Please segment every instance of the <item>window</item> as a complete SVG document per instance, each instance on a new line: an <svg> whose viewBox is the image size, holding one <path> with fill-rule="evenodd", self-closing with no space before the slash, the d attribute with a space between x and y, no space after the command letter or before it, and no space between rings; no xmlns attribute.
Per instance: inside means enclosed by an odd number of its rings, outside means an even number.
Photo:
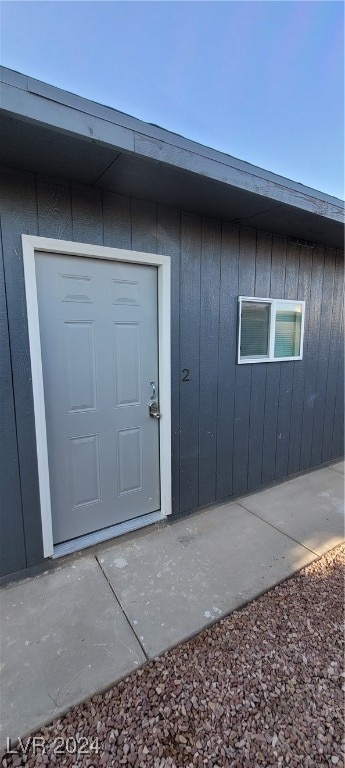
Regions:
<svg viewBox="0 0 345 768"><path fill-rule="evenodd" d="M298 360L303 358L303 344L305 301L265 299L250 297L239 297L239 324L238 347L238 363L272 362L284 360Z"/></svg>

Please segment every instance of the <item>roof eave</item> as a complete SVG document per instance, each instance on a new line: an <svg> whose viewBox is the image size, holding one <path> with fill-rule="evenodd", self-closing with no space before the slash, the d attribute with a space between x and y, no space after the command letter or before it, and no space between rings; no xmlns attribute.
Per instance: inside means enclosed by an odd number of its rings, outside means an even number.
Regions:
<svg viewBox="0 0 345 768"><path fill-rule="evenodd" d="M121 155L123 161L128 156L127 163L137 163L138 169L150 167L156 168L157 186L160 182L159 167L174 178L176 195L178 187L176 179L180 178L181 190L185 179L193 179L203 185L204 197L209 184L210 197L215 189L219 199L224 193L224 202L230 194L234 202L237 197L245 215L246 201L254 201L258 211L252 207L252 216L242 218L254 218L254 226L259 221L263 210L276 207L287 211L290 230L295 216L297 225L305 216L310 232L313 228L310 223L315 215L315 229L320 232L322 219L327 229L334 228L335 238L340 243L339 230L344 224L344 205L342 201L229 156L132 117L61 90L2 67L0 78L0 113L20 123L27 123L50 132L51 136L63 135L93 148L93 153L98 148L100 171L97 185L107 184L108 166Z"/></svg>

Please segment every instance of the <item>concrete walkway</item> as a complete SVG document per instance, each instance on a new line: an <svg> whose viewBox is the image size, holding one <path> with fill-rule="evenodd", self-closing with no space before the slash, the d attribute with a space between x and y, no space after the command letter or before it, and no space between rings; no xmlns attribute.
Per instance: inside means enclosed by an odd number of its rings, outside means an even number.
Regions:
<svg viewBox="0 0 345 768"><path fill-rule="evenodd" d="M1 598L1 624L3 643L1 666L1 747L10 738L22 737L93 694L109 687L153 657L185 639L287 577L342 541L344 537L343 507L344 463L338 462L330 467L315 471L265 491L198 513L179 521L150 528L76 555L53 570L4 589Z"/></svg>

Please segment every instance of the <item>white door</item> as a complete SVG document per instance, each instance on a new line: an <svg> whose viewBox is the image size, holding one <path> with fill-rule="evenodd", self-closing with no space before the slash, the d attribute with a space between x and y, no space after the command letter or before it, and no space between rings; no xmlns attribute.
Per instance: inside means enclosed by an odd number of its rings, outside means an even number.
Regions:
<svg viewBox="0 0 345 768"><path fill-rule="evenodd" d="M158 331L157 308L157 267L122 262L42 253L36 253L37 287L45 403L54 544L60 543L160 509L159 456L159 420L150 415L149 404L152 399L158 401Z"/></svg>

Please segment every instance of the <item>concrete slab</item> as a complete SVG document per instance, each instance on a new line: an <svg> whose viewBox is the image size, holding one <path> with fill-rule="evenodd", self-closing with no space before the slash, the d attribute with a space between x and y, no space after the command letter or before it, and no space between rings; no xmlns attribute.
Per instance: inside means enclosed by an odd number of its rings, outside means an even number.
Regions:
<svg viewBox="0 0 345 768"><path fill-rule="evenodd" d="M291 574L314 559L315 555L236 504L227 504L198 514L131 541L118 542L98 555L99 561L148 655L152 657L190 636Z"/></svg>
<svg viewBox="0 0 345 768"><path fill-rule="evenodd" d="M267 490L241 499L240 504L291 537L318 554L322 554L340 543L344 540L344 481L340 472L326 468L299 477Z"/></svg>
<svg viewBox="0 0 345 768"><path fill-rule="evenodd" d="M334 470L339 472L344 475L345 473L345 462L343 461L341 461L334 464L330 465L329 465L328 469Z"/></svg>
<svg viewBox="0 0 345 768"><path fill-rule="evenodd" d="M15 585L3 591L1 597L2 652L1 667L1 747L5 745L7 736L15 739L44 724L71 706L126 675L145 661L145 657L95 558L86 556L74 564Z"/></svg>

